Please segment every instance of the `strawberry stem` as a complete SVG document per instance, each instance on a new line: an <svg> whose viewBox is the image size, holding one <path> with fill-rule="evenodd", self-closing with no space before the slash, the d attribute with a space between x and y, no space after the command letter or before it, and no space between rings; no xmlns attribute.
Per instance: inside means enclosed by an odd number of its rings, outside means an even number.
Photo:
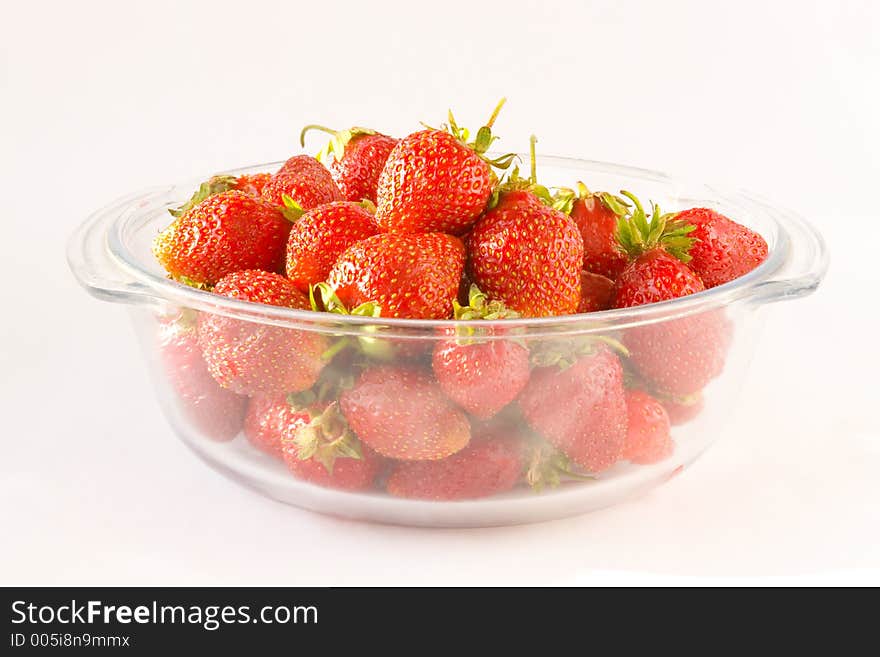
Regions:
<svg viewBox="0 0 880 657"><path fill-rule="evenodd" d="M305 134L311 130L318 130L334 136L336 135L338 131L322 125L316 124L310 124L303 127L303 128L300 134L300 141L301 147L305 147Z"/></svg>
<svg viewBox="0 0 880 657"><path fill-rule="evenodd" d="M611 348L612 350L625 357L629 357L630 353L623 343L616 339L606 336L593 336L591 339L605 344Z"/></svg>
<svg viewBox="0 0 880 657"><path fill-rule="evenodd" d="M530 182L533 186L537 184L537 175L536 152L537 137L534 134L530 136Z"/></svg>
<svg viewBox="0 0 880 657"><path fill-rule="evenodd" d="M322 362L330 362L336 355L352 344L350 337L340 337L328 348L319 356Z"/></svg>

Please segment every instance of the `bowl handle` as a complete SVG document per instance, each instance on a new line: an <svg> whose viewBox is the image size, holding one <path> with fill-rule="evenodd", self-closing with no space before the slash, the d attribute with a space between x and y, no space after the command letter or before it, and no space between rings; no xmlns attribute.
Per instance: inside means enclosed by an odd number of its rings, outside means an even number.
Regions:
<svg viewBox="0 0 880 657"><path fill-rule="evenodd" d="M67 247L67 259L72 272L80 284L91 294L100 299L114 302L147 304L160 303L160 299L153 294L149 287L139 282L124 270L121 264L113 255L109 245L109 238L115 222L127 209L137 208L156 193L159 188L140 192L119 199L89 216L70 237Z"/></svg>
<svg viewBox="0 0 880 657"><path fill-rule="evenodd" d="M767 280L755 287L753 300L761 304L792 299L805 296L815 291L827 271L829 260L829 254L824 240L818 231L804 219L794 212L776 207L771 208L769 204L750 194L743 194L752 201L767 210L778 222L781 228L779 232L777 248L785 254L785 258L778 270Z"/></svg>

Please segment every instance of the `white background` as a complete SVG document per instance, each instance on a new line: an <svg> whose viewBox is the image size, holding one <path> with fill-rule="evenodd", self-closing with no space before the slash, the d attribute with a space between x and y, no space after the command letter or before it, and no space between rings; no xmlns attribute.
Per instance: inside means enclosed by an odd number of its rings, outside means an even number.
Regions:
<svg viewBox="0 0 880 657"><path fill-rule="evenodd" d="M0 332L4 448L0 457L0 584L396 584L749 583L762 582L880 583L880 464L877 212L874 199L880 174L879 5L873 2L490 2L392 3L282 2L3 2L0 26L0 165L3 316ZM816 296L773 307L739 410L724 439L687 472L645 498L587 516L526 527L462 531L415 530L342 521L283 506L238 488L203 466L177 441L158 412L124 308L94 301L75 285L64 260L65 238L90 211L131 190L245 164L284 159L295 151L298 128L306 122L371 125L397 134L440 119L451 104L464 123L479 122L501 94L510 98L498 126L508 144L523 145L537 131L542 152L616 161L752 189L804 214L824 232L832 252L831 272Z"/></svg>

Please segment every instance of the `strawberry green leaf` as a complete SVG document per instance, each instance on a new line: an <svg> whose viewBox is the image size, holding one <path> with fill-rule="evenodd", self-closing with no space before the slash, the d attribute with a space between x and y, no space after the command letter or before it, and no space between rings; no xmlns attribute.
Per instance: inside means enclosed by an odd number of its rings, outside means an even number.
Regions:
<svg viewBox="0 0 880 657"><path fill-rule="evenodd" d="M176 281L180 283L199 290L210 290L212 286L205 284L207 283L197 281L191 278L184 275L180 275L175 278Z"/></svg>
<svg viewBox="0 0 880 657"><path fill-rule="evenodd" d="M319 312L325 312L344 315L354 315L370 317L381 317L381 307L373 301L363 303L351 310L346 307L336 294L334 289L327 282L321 282L310 286L309 291L309 297L312 310Z"/></svg>
<svg viewBox="0 0 880 657"><path fill-rule="evenodd" d="M350 429L336 402L327 406L325 410L310 421L308 425L297 430L292 442L295 449L297 458L304 460L314 459L323 465L331 475L337 458L362 459L362 451L360 443Z"/></svg>
<svg viewBox="0 0 880 657"><path fill-rule="evenodd" d="M186 203L175 209L169 209L169 213L176 218L211 196L234 188L237 181L236 176L221 175L219 176L214 176L207 181L202 183Z"/></svg>
<svg viewBox="0 0 880 657"><path fill-rule="evenodd" d="M300 140L301 146L305 147L305 136L309 131L316 130L324 132L331 135L330 139L316 155L316 159L326 164L331 152L334 159L338 161L342 159L346 148L349 142L357 136L378 134L375 130L361 127L353 127L346 130L334 130L325 126L315 124L311 124L304 127L300 134Z"/></svg>
<svg viewBox="0 0 880 657"><path fill-rule="evenodd" d="M675 219L676 213L662 213L659 205L652 203L652 211L650 217L646 214L641 203L637 197L628 191L621 191L621 194L631 200L634 206L629 212L618 217L616 238L620 250L634 258L654 248L661 247L686 264L690 259L689 250L696 240L688 235L696 228Z"/></svg>
<svg viewBox="0 0 880 657"><path fill-rule="evenodd" d="M530 457L526 469L525 477L527 482L536 493L542 492L545 487L555 488L561 483L563 479L594 480L594 476L578 472L572 461L561 452L542 441L532 447Z"/></svg>
<svg viewBox="0 0 880 657"><path fill-rule="evenodd" d="M574 206L574 202L578 197L576 191L569 188L556 188L551 198L551 207L564 214L570 215Z"/></svg>
<svg viewBox="0 0 880 657"><path fill-rule="evenodd" d="M624 199L606 192L601 192L598 195L602 203L618 217L626 215L630 210L630 204Z"/></svg>
<svg viewBox="0 0 880 657"><path fill-rule="evenodd" d="M299 220L305 211L298 202L288 195L286 194L282 194L282 198L283 206L281 207L281 211L285 218L294 223Z"/></svg>
<svg viewBox="0 0 880 657"><path fill-rule="evenodd" d="M482 319L487 320L512 319L520 317L518 312L508 309L502 301L490 300L487 295L480 290L477 285L471 284L469 291L468 306L461 306L457 300L453 300L454 319L465 321Z"/></svg>
<svg viewBox="0 0 880 657"><path fill-rule="evenodd" d="M289 405L295 410L301 410L306 408L316 401L315 393L311 390L307 390L295 393L289 393L286 398Z"/></svg>
<svg viewBox="0 0 880 657"><path fill-rule="evenodd" d="M492 114L484 126L479 128L473 141L470 140L470 131L466 128L459 126L451 110L447 113L447 123L440 127L453 136L463 144L470 148L492 167L504 170L508 168L517 157L515 153L508 153L495 158L490 158L484 154L498 138L492 134L492 127L507 98L502 98L494 109ZM422 123L427 129L435 129L428 125Z"/></svg>

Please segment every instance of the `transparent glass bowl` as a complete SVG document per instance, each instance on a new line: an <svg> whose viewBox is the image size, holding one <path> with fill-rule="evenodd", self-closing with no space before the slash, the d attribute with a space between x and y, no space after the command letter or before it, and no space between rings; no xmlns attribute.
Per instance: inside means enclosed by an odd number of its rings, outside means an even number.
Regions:
<svg viewBox="0 0 880 657"><path fill-rule="evenodd" d="M635 308L553 318L479 322L480 341L516 339L534 355L548 351L569 351L610 339L640 351L637 356L654 368L652 388L663 388L664 371L676 373L676 363L699 361L712 341L723 343L711 382L685 380L684 388L701 388L699 407L692 407L694 417L672 427L675 449L661 461L643 466L623 461L587 480L564 480L559 486L536 493L523 481L511 490L485 498L451 501L408 499L389 495L383 488L389 471L397 465L392 459L383 460L372 488L357 493L310 483L292 474L281 460L258 449L238 430L249 399L222 392L227 408L206 407L205 400L182 389L179 382L201 366L194 355L169 360L164 337L168 319L184 312L190 317L211 315L238 320L246 332L289 331L291 335L321 336L329 343L345 338L354 343L371 344L371 353L382 353L383 363L416 368L431 377L431 351L458 324L453 321L429 321L341 316L245 303L170 282L149 251L154 236L171 220L167 210L187 200L200 181L149 189L121 198L89 217L69 240L69 266L81 284L97 298L128 304L162 408L175 432L206 463L227 476L282 502L334 515L389 523L429 526L486 526L533 522L587 512L642 493L672 477L697 458L723 431L728 413L737 408L737 399L761 324L759 309L769 302L799 297L815 290L827 269L827 251L820 235L802 219L746 193L724 191L703 185L687 183L652 171L584 160L544 157L538 159L543 181L566 187L581 179L592 189L613 191L625 189L657 202L667 211L699 206L711 207L760 232L769 244L769 256L761 266L738 280L682 299ZM356 375L344 358L332 361L321 375L325 383ZM578 401L553 388L538 404L565 410ZM526 427L516 401L503 413L512 433ZM277 170L279 162L229 171L234 175ZM639 367L622 355L623 367L640 381ZM669 404L672 417L688 412Z"/></svg>

